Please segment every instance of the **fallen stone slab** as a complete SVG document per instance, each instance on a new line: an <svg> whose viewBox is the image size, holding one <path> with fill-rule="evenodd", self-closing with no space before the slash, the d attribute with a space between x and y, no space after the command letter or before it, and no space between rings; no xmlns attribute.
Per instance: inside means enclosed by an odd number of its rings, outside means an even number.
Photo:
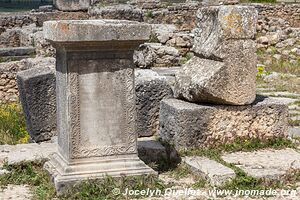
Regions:
<svg viewBox="0 0 300 200"><path fill-rule="evenodd" d="M199 175L209 181L209 183L213 186L221 186L235 177L235 173L232 169L225 166L213 160L211 160L205 157L193 156L191 157L184 157L183 161L193 172Z"/></svg>
<svg viewBox="0 0 300 200"><path fill-rule="evenodd" d="M178 150L184 150L233 142L235 140L239 138L248 139L256 138L265 139L280 137L286 137L288 129L288 107L285 105L271 98L267 97L258 96L256 100L253 104L245 106L233 106L191 103L176 99L165 99L161 101L160 116L160 136L162 140L173 145Z"/></svg>
<svg viewBox="0 0 300 200"><path fill-rule="evenodd" d="M139 136L151 136L157 134L159 127L159 109L161 100L167 98L171 98L173 95L172 89L168 84L165 77L161 76L157 73L151 70L147 69L141 69L139 70L135 70L135 77L136 105L137 114L136 123L136 131Z"/></svg>
<svg viewBox="0 0 300 200"><path fill-rule="evenodd" d="M239 152L226 154L222 156L222 159L227 162L235 165L245 171L249 175L258 178L263 178L267 180L276 180L280 179L283 175L287 174L289 170L300 170L300 153L292 149L288 148L287 149L277 150L269 149L252 152Z"/></svg>
<svg viewBox="0 0 300 200"><path fill-rule="evenodd" d="M57 152L57 144L53 143L43 143L39 144L35 143L32 143L28 144L7 145L0 145L0 167L6 162L9 164L15 164L24 161L35 161L48 158L49 155L55 152Z"/></svg>
<svg viewBox="0 0 300 200"><path fill-rule="evenodd" d="M6 48L0 48L0 57L7 56L22 56L31 55L35 54L35 48L33 47L8 47Z"/></svg>
<svg viewBox="0 0 300 200"><path fill-rule="evenodd" d="M20 94L20 98L23 109L25 116L27 129L33 141L38 142L50 140L52 136L56 135L56 96L55 89L56 85L55 78L55 69L50 66L45 67L39 67L22 71L17 74L17 78L18 88Z"/></svg>

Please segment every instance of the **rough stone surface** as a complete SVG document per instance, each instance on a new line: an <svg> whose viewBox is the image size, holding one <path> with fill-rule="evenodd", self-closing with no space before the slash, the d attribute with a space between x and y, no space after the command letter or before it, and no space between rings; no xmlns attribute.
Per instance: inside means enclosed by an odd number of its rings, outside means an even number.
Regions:
<svg viewBox="0 0 300 200"><path fill-rule="evenodd" d="M159 43L145 43L140 46L138 51L135 52L134 57L134 61L136 65L137 66L141 68L161 67L165 67L176 66L179 64L180 56L180 52L174 47L163 45Z"/></svg>
<svg viewBox="0 0 300 200"><path fill-rule="evenodd" d="M50 140L52 136L56 135L56 96L55 89L56 85L55 80L55 71L54 67L48 66L46 67L39 67L19 72L17 76L18 87L20 95L20 98L25 116L27 129L30 135L32 140L36 142L42 142L40 141Z"/></svg>
<svg viewBox="0 0 300 200"><path fill-rule="evenodd" d="M212 54L216 51L218 51L226 46L226 44L220 44L226 40L247 39L254 39L256 31L257 13L254 7L238 6L209 6L207 7L203 7L198 10L196 15L197 21L197 27L195 31L195 38L194 51L199 54L203 54L207 55Z"/></svg>
<svg viewBox="0 0 300 200"><path fill-rule="evenodd" d="M89 10L89 14L93 16L95 19L95 17L103 19L115 19L124 20L143 21L143 15L142 10L138 8L134 8L133 6L125 4L118 4L120 5L116 5L100 7L94 6L96 7L91 7Z"/></svg>
<svg viewBox="0 0 300 200"><path fill-rule="evenodd" d="M6 187L4 187L0 189L0 199L5 200L12 200L10 199L17 200L31 200L33 196L31 190L30 192L30 187L25 185L9 185Z"/></svg>
<svg viewBox="0 0 300 200"><path fill-rule="evenodd" d="M193 156L191 157L185 157L183 160L192 171L197 174L208 180L211 185L216 186L220 186L224 185L225 182L229 181L235 177L235 172L231 169L213 160L211 160L205 157Z"/></svg>
<svg viewBox="0 0 300 200"><path fill-rule="evenodd" d="M158 122L159 114L160 101L165 98L169 98L173 96L171 87L168 84L165 77L159 75L155 71L145 69L145 70L139 69L141 70L135 70L135 78L136 104L137 114L136 127L136 131L139 136L151 136L157 134L159 126Z"/></svg>
<svg viewBox="0 0 300 200"><path fill-rule="evenodd" d="M198 58L200 57L195 56L182 67L176 74L175 90L174 93L175 97L181 98L193 102L206 102L220 104L243 105L250 104L255 100L256 92L256 64L249 61L250 59L246 55L237 57L231 62L223 62Z"/></svg>
<svg viewBox="0 0 300 200"><path fill-rule="evenodd" d="M147 138L139 138L138 141L138 154L141 159L145 162L148 163L155 162L159 162L163 160L166 160L168 155L167 154L166 148L158 141L153 138L145 137Z"/></svg>
<svg viewBox="0 0 300 200"><path fill-rule="evenodd" d="M161 102L160 115L160 135L163 140L174 145L176 149L181 150L189 149L227 143L231 142L238 138L248 139L255 138L265 139L277 137L284 137L287 135L288 127L288 110L287 106L276 101L271 98L258 96L256 100L252 105L242 106L209 105L190 103L175 99L166 99Z"/></svg>
<svg viewBox="0 0 300 200"><path fill-rule="evenodd" d="M259 178L264 178L268 180L279 180L282 176L286 174L292 170L300 170L300 153L292 149L274 150L269 149L265 150L261 150L253 152L241 152L226 154L221 157L227 162L231 163L239 167L247 173L248 175Z"/></svg>

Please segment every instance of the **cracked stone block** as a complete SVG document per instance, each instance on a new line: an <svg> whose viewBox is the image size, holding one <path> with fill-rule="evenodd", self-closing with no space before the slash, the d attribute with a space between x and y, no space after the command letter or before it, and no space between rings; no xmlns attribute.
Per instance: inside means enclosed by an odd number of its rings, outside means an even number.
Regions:
<svg viewBox="0 0 300 200"><path fill-rule="evenodd" d="M229 181L235 177L235 173L232 169L225 166L213 160L211 160L205 157L193 156L191 157L184 157L183 161L193 172L209 181L210 184L214 186L220 186L224 185L227 181Z"/></svg>
<svg viewBox="0 0 300 200"><path fill-rule="evenodd" d="M190 102L203 102L219 104L240 105L250 104L255 100L256 94L256 64L245 56L241 56L234 58L228 62L223 62L212 60L204 59L194 56L191 60L186 63L182 68L177 71L175 78L174 96L181 99L184 99Z"/></svg>
<svg viewBox="0 0 300 200"><path fill-rule="evenodd" d="M195 33L194 52L201 55L204 55L206 58L214 55L216 51L222 51L226 46L225 40L253 40L255 36L256 32L257 12L255 8L247 6L225 5L227 6L207 6L203 7L198 10L196 15L197 23L197 27L194 32Z"/></svg>
<svg viewBox="0 0 300 200"><path fill-rule="evenodd" d="M39 142L47 140L50 140L52 136L56 135L56 100L55 85L56 87L55 78L55 71L54 67L39 67L22 71L17 74L17 80L21 103L25 114L26 124L27 129L33 141Z"/></svg>
<svg viewBox="0 0 300 200"><path fill-rule="evenodd" d="M235 106L191 103L176 99L166 99L161 102L159 124L160 122L160 136L164 142L166 142L172 145L178 150L184 150L198 148L206 146L210 146L232 142L237 139L247 139L258 138L262 140L279 137L286 137L288 132L288 107L285 105L271 98L267 97L258 96L256 100L253 104L245 106Z"/></svg>
<svg viewBox="0 0 300 200"><path fill-rule="evenodd" d="M151 70L146 69L144 70L135 70L135 74L136 82L135 80L136 102L137 115L136 126L136 131L139 136L151 136L157 134L159 127L159 113L160 101L165 98L169 98L173 96L172 90L165 77L158 74L158 73Z"/></svg>
<svg viewBox="0 0 300 200"><path fill-rule="evenodd" d="M249 175L258 178L262 178L266 180L277 180L288 173L292 170L300 170L300 153L292 149L286 148L288 149L276 150L269 149L252 152L244 152L228 153L222 156L222 159L229 163L231 163L242 169L244 171Z"/></svg>

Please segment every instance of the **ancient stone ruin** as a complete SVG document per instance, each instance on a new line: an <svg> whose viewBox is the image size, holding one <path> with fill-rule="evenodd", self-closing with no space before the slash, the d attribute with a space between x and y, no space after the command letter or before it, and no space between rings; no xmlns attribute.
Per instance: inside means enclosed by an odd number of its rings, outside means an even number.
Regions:
<svg viewBox="0 0 300 200"><path fill-rule="evenodd" d="M33 161L46 158L45 168L53 179L57 192L61 193L71 186L84 180L95 179L100 180L108 176L114 177L151 175L158 176L164 170L169 170L182 164L193 174L203 178L213 187L222 187L240 175L236 169L242 169L248 176L270 180L279 180L294 170L300 170L299 153L292 149L274 150L263 150L259 152L222 152L218 159L193 154L195 150L211 149L240 141L253 141L285 140L292 135L299 135L299 126L290 130L291 120L300 116L290 112L292 107L299 108L299 97L297 93L286 93L285 97L279 98L265 88L260 88L262 79L271 85L279 79L276 74L266 72L269 64L275 65L285 59L296 65L300 55L300 30L299 15L299 5L239 4L239 1L190 1L183 3L171 4L167 2L136 0L121 4L101 2L96 0L54 0L55 8L47 7L34 10L25 16L6 16L0 19L0 54L5 62L0 63L0 102L21 101L31 144L0 146L0 163L15 164L25 160ZM286 83L297 90L298 76L284 73L280 78L293 77L295 81ZM273 58L260 59L261 49L265 50ZM168 175L163 174L164 181L168 182ZM183 180L172 180L177 184ZM186 199L177 195L175 199ZM287 12L296 12L292 16ZM270 95L263 95L265 91Z"/></svg>

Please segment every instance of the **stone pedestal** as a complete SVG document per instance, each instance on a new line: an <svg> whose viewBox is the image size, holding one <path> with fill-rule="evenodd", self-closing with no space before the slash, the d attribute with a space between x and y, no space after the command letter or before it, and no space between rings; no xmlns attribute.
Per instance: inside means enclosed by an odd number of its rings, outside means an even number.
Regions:
<svg viewBox="0 0 300 200"><path fill-rule="evenodd" d="M51 156L50 161L45 164L45 168L53 175L56 189L60 191L65 186L84 179L92 179L101 178L107 175L114 177L129 175L156 174L153 170L143 163L137 156L137 135L135 131L135 103L133 61L133 50L150 37L150 26L137 22L110 20L88 20L86 21L52 21L44 23L44 30L45 38L51 41L57 51L57 62L56 66L57 80L57 106L58 154Z"/></svg>

